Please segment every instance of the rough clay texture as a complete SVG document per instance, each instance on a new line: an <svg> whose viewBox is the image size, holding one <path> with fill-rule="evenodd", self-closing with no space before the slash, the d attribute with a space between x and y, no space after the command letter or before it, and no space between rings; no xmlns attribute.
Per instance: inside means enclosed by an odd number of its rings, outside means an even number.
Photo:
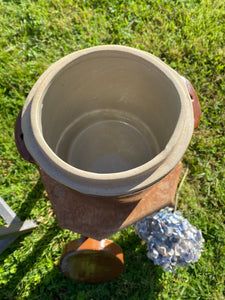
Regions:
<svg viewBox="0 0 225 300"><path fill-rule="evenodd" d="M40 170L41 177L48 194L58 221L61 227L72 230L85 236L100 240L109 236L123 229L158 210L166 206L174 205L174 198L178 182L182 167L181 161L169 174L149 188L139 192L140 193L117 197L100 197L83 194L69 188L57 182L48 175L41 169Z"/></svg>

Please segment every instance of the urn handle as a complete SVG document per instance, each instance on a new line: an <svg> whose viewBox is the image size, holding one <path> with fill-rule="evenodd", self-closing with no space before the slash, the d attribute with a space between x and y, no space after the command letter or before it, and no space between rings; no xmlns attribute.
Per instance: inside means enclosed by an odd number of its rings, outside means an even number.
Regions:
<svg viewBox="0 0 225 300"><path fill-rule="evenodd" d="M194 115L194 128L196 128L199 124L201 116L201 111L200 102L197 94L194 88L189 80L183 76L180 77L184 80L188 89L189 94L191 98L193 107Z"/></svg>
<svg viewBox="0 0 225 300"><path fill-rule="evenodd" d="M26 147L25 142L24 144L23 134L21 126L21 120L22 110L21 110L18 115L16 120L15 127L15 133L14 131L15 136L15 140L17 148L21 156L27 161L31 163L35 163L35 162L33 158L30 154Z"/></svg>

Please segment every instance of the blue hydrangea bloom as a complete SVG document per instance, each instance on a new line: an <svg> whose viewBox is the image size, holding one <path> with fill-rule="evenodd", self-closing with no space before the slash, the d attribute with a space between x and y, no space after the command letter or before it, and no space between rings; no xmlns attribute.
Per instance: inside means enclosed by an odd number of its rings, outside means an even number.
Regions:
<svg viewBox="0 0 225 300"><path fill-rule="evenodd" d="M173 212L173 208L167 207L158 212L141 220L135 226L135 232L139 237L147 242L147 256L157 265L162 266L165 270L174 272L175 267L179 267L186 266L199 260L203 247L204 240L202 236L201 230L198 230L188 222L188 220L183 217L181 212L177 211Z"/></svg>

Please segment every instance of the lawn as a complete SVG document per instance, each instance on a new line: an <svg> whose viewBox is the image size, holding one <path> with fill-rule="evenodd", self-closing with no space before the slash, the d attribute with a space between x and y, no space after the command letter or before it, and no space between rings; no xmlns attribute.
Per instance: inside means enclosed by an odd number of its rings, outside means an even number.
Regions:
<svg viewBox="0 0 225 300"><path fill-rule="evenodd" d="M224 281L225 273L225 162L224 154L225 142L225 0L129 0L125 1L119 0L78 0L32 0L0 0L0 134L0 194L22 220L35 219L40 223L35 230L18 238L0 257L0 299L101 299L225 299ZM52 208L35 167L22 159L18 153L14 140L14 126L16 118L30 90L37 79L53 62L70 53L80 49L102 44L117 44L129 46L144 50L157 56L181 74L187 77L195 88L201 102L202 114L200 125L195 131L191 142L183 160L184 169L182 175L189 170L180 190L178 208L191 223L202 231L205 240L204 251L199 261L187 268L178 269L176 274L166 272L151 262L146 256L146 246L135 234L132 226L110 237L123 248L125 259L125 271L119 278L107 283L94 285L74 282L64 277L59 268L59 261L63 247L67 242L76 238L77 234L60 228L53 213Z"/></svg>

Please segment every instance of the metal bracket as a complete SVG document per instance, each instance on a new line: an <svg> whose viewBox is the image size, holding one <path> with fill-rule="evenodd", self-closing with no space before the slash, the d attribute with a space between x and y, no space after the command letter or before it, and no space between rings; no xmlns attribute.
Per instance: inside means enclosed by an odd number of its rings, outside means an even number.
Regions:
<svg viewBox="0 0 225 300"><path fill-rule="evenodd" d="M7 225L0 226L0 254L12 243L13 243L18 236L29 231L30 231L38 226L38 225L35 221L31 220L25 221L21 221L15 213L1 197L0 198L0 214L4 220L7 224Z"/></svg>

